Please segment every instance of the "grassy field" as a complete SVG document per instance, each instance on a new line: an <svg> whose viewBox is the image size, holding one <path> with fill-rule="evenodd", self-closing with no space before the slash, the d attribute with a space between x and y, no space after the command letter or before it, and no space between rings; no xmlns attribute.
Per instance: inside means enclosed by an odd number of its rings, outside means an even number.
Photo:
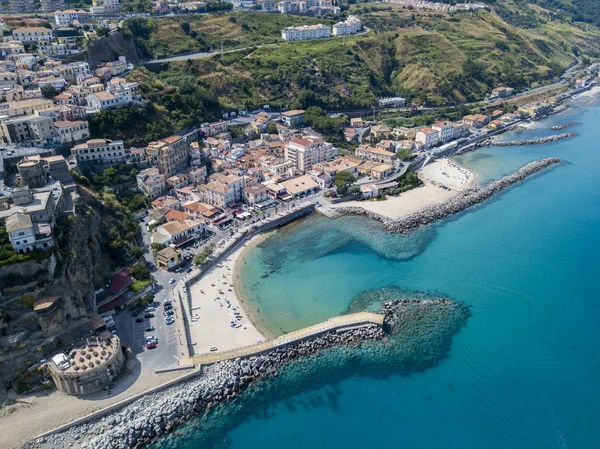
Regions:
<svg viewBox="0 0 600 449"><path fill-rule="evenodd" d="M330 25L332 21L324 19L275 14L238 12L204 15L192 15L185 17L167 17L154 19L142 18L130 19L125 21L125 27L129 27L139 47L151 58L160 58L193 51L199 51L220 50L222 44L225 50L269 43L282 42L281 30L287 26L307 25L321 23ZM139 33L139 27L148 32Z"/></svg>

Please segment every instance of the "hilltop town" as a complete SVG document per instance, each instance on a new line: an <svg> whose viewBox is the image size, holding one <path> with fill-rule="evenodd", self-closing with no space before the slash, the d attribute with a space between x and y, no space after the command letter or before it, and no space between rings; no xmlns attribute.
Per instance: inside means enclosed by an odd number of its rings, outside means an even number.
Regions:
<svg viewBox="0 0 600 449"><path fill-rule="evenodd" d="M156 98L174 94L169 89L153 92L131 74L142 69L120 53L103 62L87 59L89 45L121 32L123 12L118 0L95 0L89 10L67 9L61 0L43 0L39 11L32 0L9 0L10 14L2 18L0 50L0 311L0 403L18 410L14 397L57 389L69 420L90 413L90 405L69 399L103 394L103 407L158 387L199 365L198 358L269 340L253 323L234 291L234 264L245 244L258 235L316 211L333 218L343 206L393 210L396 216L450 197L473 186L475 176L445 158L491 143L493 136L564 109L569 98L597 86L600 64L577 59L552 81L532 89L496 84L483 99L449 107L431 107L397 95L378 95L370 109L336 111L314 105L282 108L264 104L202 112L221 119L194 123L166 135L161 128L142 144L118 137L116 129L98 128L99 117L116 116L132 107L140 114L156 113ZM311 45L311 41L358 39L372 31L355 14L344 14L334 1L238 1L222 3L151 1L152 14L184 14L255 8L271 14L294 14L327 19L328 23L282 27L277 45ZM444 13L490 11L489 5L472 3L451 5L433 2L389 1L400 7ZM232 298L207 308L197 300L213 287L230 292ZM200 321L199 308L221 327L216 330ZM43 407L31 408L31 416L44 416ZM167 113L179 117L184 113L175 107ZM35 428L37 434L51 429L47 424ZM220 308L235 311L222 318Z"/></svg>

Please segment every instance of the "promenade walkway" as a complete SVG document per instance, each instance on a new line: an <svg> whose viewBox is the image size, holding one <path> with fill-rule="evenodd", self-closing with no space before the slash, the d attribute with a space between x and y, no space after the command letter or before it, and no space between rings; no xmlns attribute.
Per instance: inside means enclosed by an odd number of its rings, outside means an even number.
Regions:
<svg viewBox="0 0 600 449"><path fill-rule="evenodd" d="M383 325L384 319L384 315L367 312L360 312L331 318L325 322L295 331L289 333L272 340L243 347L228 351L210 353L197 355L192 358L193 362L197 365L210 365L221 361L239 358L245 358L258 355L286 345L304 340L331 331L351 327L370 324Z"/></svg>

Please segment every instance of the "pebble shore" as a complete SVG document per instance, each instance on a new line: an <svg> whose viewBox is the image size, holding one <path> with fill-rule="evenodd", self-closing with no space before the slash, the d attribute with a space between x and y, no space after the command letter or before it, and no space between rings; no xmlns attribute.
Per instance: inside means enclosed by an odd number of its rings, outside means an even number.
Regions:
<svg viewBox="0 0 600 449"><path fill-rule="evenodd" d="M512 173L483 187L467 189L450 198L446 202L428 207L399 219L395 220L359 207L339 207L334 210L343 215L357 215L366 216L381 222L389 232L405 233L462 211L485 200L511 186L549 167L561 163L559 158L546 158L531 162Z"/></svg>

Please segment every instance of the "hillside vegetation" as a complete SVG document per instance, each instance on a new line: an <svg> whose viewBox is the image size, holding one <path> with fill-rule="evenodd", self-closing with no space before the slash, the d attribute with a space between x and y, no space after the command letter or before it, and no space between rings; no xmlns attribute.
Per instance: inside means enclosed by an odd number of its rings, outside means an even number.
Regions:
<svg viewBox="0 0 600 449"><path fill-rule="evenodd" d="M222 111L254 109L268 103L275 108L286 108L318 106L329 109L371 108L377 97L399 95L415 103L434 106L481 100L493 87L504 84L519 90L556 80L571 63L598 56L599 32L594 26L584 29L568 20L551 19L545 12L536 12L535 5L527 8L535 16L536 27L528 28L510 25L494 12L444 14L404 9L390 4L359 4L350 6L350 12L359 14L371 31L366 35L306 42L268 44L247 49L249 42L259 43L278 38L280 27L304 18L256 13L226 14L204 18L193 24L189 18L152 19L152 29L162 30L156 36L149 30L147 39L141 33L139 39L150 54L164 56L199 39L227 42L226 48L238 47L244 50L208 58L160 64L134 70L128 77L141 83L144 96L152 102L158 120L143 126L153 128L153 138L162 131L179 129L219 117ZM503 2L504 6L517 12L513 3ZM195 38L191 38L192 30L200 30Z"/></svg>
<svg viewBox="0 0 600 449"><path fill-rule="evenodd" d="M204 15L192 15L184 17L169 17L153 19L147 18L137 18L127 19L124 23L124 28L135 41L138 46L147 57L155 59L171 56L181 53L200 51L220 50L221 44L225 50L283 41L281 37L281 30L287 26L306 25L321 23L330 24L329 20L306 17L260 13L249 13L241 12Z"/></svg>

